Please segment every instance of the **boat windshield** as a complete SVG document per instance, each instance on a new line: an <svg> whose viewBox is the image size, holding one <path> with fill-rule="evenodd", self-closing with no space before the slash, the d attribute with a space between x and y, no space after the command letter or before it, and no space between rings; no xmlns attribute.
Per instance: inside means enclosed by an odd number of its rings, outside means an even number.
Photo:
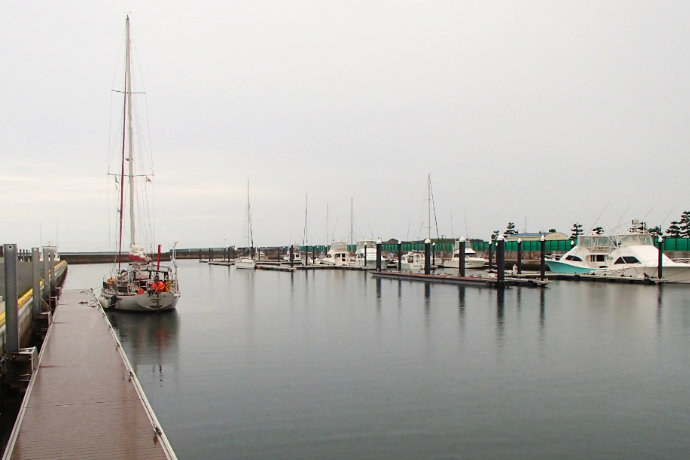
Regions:
<svg viewBox="0 0 690 460"><path fill-rule="evenodd" d="M622 246L637 245L653 245L653 239L651 234L646 234L635 233L631 234L617 235L617 243Z"/></svg>
<svg viewBox="0 0 690 460"><path fill-rule="evenodd" d="M613 247L613 242L609 236L599 235L580 235L577 239L577 245L587 248L593 251L607 251Z"/></svg>

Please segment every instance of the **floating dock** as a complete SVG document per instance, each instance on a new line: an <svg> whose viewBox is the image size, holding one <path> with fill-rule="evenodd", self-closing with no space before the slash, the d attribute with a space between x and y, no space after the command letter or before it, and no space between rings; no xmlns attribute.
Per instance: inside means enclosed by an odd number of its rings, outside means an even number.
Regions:
<svg viewBox="0 0 690 460"><path fill-rule="evenodd" d="M121 458L172 459L176 457L143 391L115 333L92 290L64 290L61 296L39 357L38 368L31 379L6 449L3 459L104 458Z"/></svg>
<svg viewBox="0 0 690 460"><path fill-rule="evenodd" d="M501 286L505 287L514 286L537 287L544 287L548 284L548 280L543 280L528 278L523 278L505 277L502 284L496 277L488 276L469 276L461 277L456 275L446 274L428 274L407 272L387 271L382 271L378 272L372 272L372 276L376 278L394 279L410 281L418 281L472 286L497 288Z"/></svg>

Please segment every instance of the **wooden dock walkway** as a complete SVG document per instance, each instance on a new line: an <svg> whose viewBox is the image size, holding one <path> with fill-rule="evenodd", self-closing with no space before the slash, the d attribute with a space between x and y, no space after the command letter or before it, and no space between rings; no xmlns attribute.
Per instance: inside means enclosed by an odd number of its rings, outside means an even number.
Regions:
<svg viewBox="0 0 690 460"><path fill-rule="evenodd" d="M163 459L176 457L146 398L114 332L93 291L67 290L62 293L40 355L38 369L31 379L3 458L11 459L66 458L130 458Z"/></svg>

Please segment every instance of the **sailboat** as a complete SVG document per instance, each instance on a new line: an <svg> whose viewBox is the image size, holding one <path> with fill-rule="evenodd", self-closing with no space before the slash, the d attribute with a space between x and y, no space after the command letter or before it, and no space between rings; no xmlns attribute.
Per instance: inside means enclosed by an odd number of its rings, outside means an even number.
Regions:
<svg viewBox="0 0 690 460"><path fill-rule="evenodd" d="M406 271L419 272L424 270L425 268L426 257L424 251L410 251L405 254L403 253L400 265L402 271ZM427 197L428 229L427 240L431 243L431 236L432 222L431 217L433 197L432 192L430 174L427 174ZM437 239L438 237L438 225L436 225ZM434 207L434 219L436 219L435 206Z"/></svg>
<svg viewBox="0 0 690 460"><path fill-rule="evenodd" d="M252 228L251 213L249 197L249 183L248 181L247 188L247 245L250 251L249 256L243 256L237 259L234 266L238 269L255 269L256 265L256 262L253 257L254 253L253 241Z"/></svg>
<svg viewBox="0 0 690 460"><path fill-rule="evenodd" d="M134 147L132 113L132 88L130 22L127 15L126 22L126 43L123 108L122 151L120 172L116 175L119 191L119 203L118 214L119 220L118 257L112 273L103 282L99 300L104 309L109 309L129 311L157 312L175 309L180 294L173 247L172 261L175 268L160 265L161 246L158 244L158 257L154 263L143 248L137 244L135 202L137 198L135 179L141 178L141 174L135 174L135 167L139 161L134 155ZM129 227L129 250L127 256L129 262L123 267L123 258L124 229L126 222ZM129 221L125 222L125 200L129 208ZM150 182L150 178L145 176L146 182Z"/></svg>

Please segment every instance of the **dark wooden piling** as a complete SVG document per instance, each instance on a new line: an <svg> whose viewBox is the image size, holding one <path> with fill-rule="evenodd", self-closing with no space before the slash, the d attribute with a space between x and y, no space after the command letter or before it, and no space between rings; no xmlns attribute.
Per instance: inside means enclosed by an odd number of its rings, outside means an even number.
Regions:
<svg viewBox="0 0 690 460"><path fill-rule="evenodd" d="M376 271L381 271L381 264L382 248L382 244L380 240L378 240L376 244Z"/></svg>
<svg viewBox="0 0 690 460"><path fill-rule="evenodd" d="M541 235L540 240L540 279L543 280L545 279L545 248L546 244L544 235Z"/></svg>
<svg viewBox="0 0 690 460"><path fill-rule="evenodd" d="M497 262L497 280L500 286L504 283L505 279L505 239L500 235L497 240L497 252L496 256Z"/></svg>
<svg viewBox="0 0 690 460"><path fill-rule="evenodd" d="M488 245L488 268L491 269L493 265L493 247L492 249L493 240L490 239Z"/></svg>
<svg viewBox="0 0 690 460"><path fill-rule="evenodd" d="M663 272L662 263L663 257L662 259L663 253L663 237L659 234L658 241L658 273L657 275L658 279L662 279Z"/></svg>

